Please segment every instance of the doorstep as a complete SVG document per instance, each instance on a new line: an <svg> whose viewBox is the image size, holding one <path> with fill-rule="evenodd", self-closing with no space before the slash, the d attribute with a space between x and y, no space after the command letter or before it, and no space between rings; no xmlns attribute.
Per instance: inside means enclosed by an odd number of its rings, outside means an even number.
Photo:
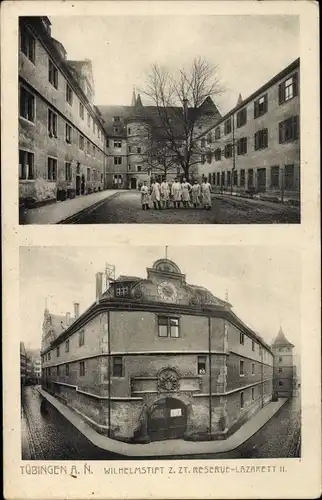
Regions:
<svg viewBox="0 0 322 500"><path fill-rule="evenodd" d="M227 452L237 448L251 437L263 427L279 410L286 402L288 398L281 398L276 402L270 402L237 430L237 431L225 440L217 441L193 442L180 439L161 441L156 441L144 444L136 444L126 443L109 438L96 432L77 411L73 410L42 389L38 389L39 393L67 419L80 432L94 445L107 451L131 457L151 457L185 455L210 454Z"/></svg>

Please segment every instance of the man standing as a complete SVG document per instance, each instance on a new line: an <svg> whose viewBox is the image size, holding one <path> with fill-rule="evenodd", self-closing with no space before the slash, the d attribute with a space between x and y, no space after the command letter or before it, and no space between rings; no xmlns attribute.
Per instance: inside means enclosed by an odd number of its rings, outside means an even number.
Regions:
<svg viewBox="0 0 322 500"><path fill-rule="evenodd" d="M141 198L142 210L146 210L149 209L149 190L147 185L147 181L144 181L143 186L142 186L140 191L141 193Z"/></svg>
<svg viewBox="0 0 322 500"><path fill-rule="evenodd" d="M201 188L202 198L203 206L205 209L210 210L212 205L211 202L211 186L207 179L204 179Z"/></svg>
<svg viewBox="0 0 322 500"><path fill-rule="evenodd" d="M154 208L155 209L161 209L161 205L160 200L161 196L160 189L160 185L157 181L153 181L152 185L151 186L151 201L153 202Z"/></svg>
<svg viewBox="0 0 322 500"><path fill-rule="evenodd" d="M149 208L149 189L145 180L141 189L141 200L142 210L148 210Z"/></svg>
<svg viewBox="0 0 322 500"><path fill-rule="evenodd" d="M192 195L192 202L194 207L195 207L196 209L199 204L200 200L200 196L201 192L200 185L196 179L191 189Z"/></svg>
<svg viewBox="0 0 322 500"><path fill-rule="evenodd" d="M192 187L190 183L189 183L184 177L183 182L181 185L182 193L182 197L183 205L185 208L189 208L190 196L190 191Z"/></svg>
<svg viewBox="0 0 322 500"><path fill-rule="evenodd" d="M181 185L181 184L176 177L173 184L172 183L171 193L173 198L174 208L179 208L180 206L182 192Z"/></svg>
<svg viewBox="0 0 322 500"><path fill-rule="evenodd" d="M161 184L161 194L162 204L163 208L168 208L169 202L169 198L170 192L169 185L165 178L164 178Z"/></svg>

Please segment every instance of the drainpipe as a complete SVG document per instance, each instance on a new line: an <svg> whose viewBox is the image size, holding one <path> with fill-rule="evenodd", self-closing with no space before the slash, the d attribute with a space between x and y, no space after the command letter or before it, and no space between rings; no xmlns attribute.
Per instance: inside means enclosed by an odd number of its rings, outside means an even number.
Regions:
<svg viewBox="0 0 322 500"><path fill-rule="evenodd" d="M211 345L211 318L209 315L208 320L208 340L209 360L209 434L211 438L212 430L212 366Z"/></svg>
<svg viewBox="0 0 322 500"><path fill-rule="evenodd" d="M111 437L111 356L110 335L110 311L107 311L108 336L108 437Z"/></svg>

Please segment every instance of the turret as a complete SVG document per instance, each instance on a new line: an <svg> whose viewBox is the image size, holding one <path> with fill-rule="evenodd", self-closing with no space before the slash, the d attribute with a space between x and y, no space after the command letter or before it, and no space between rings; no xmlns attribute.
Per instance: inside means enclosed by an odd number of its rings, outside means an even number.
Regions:
<svg viewBox="0 0 322 500"><path fill-rule="evenodd" d="M293 364L293 351L294 345L287 340L281 327L275 339L272 343L271 347L274 354L274 386L275 394L279 397L291 397L292 394L294 369Z"/></svg>

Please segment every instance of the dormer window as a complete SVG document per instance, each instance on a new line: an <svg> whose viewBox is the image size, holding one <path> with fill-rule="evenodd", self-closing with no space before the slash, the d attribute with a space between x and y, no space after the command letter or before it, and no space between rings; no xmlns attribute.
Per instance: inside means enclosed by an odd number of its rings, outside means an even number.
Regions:
<svg viewBox="0 0 322 500"><path fill-rule="evenodd" d="M116 292L115 293L117 297L123 297L127 295L128 293L128 287L126 286L121 286L116 288Z"/></svg>

